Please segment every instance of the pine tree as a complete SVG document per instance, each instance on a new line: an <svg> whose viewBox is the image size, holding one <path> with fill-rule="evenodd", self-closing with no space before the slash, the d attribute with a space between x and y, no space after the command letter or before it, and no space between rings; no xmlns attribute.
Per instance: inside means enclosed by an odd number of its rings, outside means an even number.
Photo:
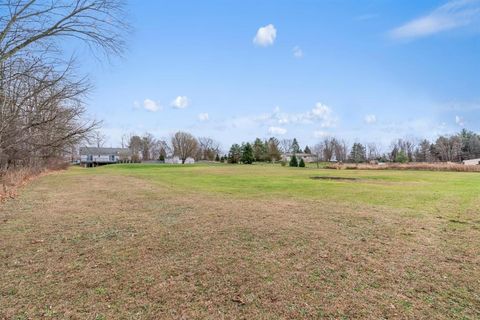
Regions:
<svg viewBox="0 0 480 320"><path fill-rule="evenodd" d="M241 149L240 145L236 144L233 144L230 149L228 156L228 162L231 163L237 163L240 161L241 153Z"/></svg>
<svg viewBox="0 0 480 320"><path fill-rule="evenodd" d="M401 163L405 163L408 162L408 158L404 151L402 150L400 150L397 154L395 158L395 162Z"/></svg>
<svg viewBox="0 0 480 320"><path fill-rule="evenodd" d="M303 152L302 151L300 148L299 144L296 138L294 138L292 144L292 151L294 154L299 153Z"/></svg>
<svg viewBox="0 0 480 320"><path fill-rule="evenodd" d="M350 154L350 161L357 163L365 162L366 160L366 148L360 143L354 143Z"/></svg>
<svg viewBox="0 0 480 320"><path fill-rule="evenodd" d="M305 163L303 159L304 158L300 158L299 167L305 167Z"/></svg>
<svg viewBox="0 0 480 320"><path fill-rule="evenodd" d="M298 167L298 161L296 156L294 154L291 158L290 163L289 161L289 166L292 167Z"/></svg>
<svg viewBox="0 0 480 320"><path fill-rule="evenodd" d="M254 160L253 149L250 143L246 142L248 143L242 145L241 156L241 162L245 164L252 164Z"/></svg>
<svg viewBox="0 0 480 320"><path fill-rule="evenodd" d="M218 154L216 154L215 161L218 162L220 161L220 158Z"/></svg>
<svg viewBox="0 0 480 320"><path fill-rule="evenodd" d="M262 141L260 138L256 138L253 144L253 154L256 162L257 161L265 161L267 157L267 146L266 142Z"/></svg>
<svg viewBox="0 0 480 320"><path fill-rule="evenodd" d="M303 151L307 154L311 154L311 151L308 145L304 148L306 149Z"/></svg>

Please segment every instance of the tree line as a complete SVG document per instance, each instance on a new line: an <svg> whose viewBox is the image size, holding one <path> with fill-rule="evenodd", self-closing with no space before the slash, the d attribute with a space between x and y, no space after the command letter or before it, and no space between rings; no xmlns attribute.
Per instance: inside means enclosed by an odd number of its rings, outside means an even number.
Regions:
<svg viewBox="0 0 480 320"><path fill-rule="evenodd" d="M345 140L327 136L311 147L306 145L302 148L296 138L290 139L280 139L273 137L266 139L257 138L251 142L233 143L226 153L222 153L221 142L209 137L196 137L189 133L180 131L174 134L169 138L156 139L150 132L142 135L131 134L122 136L122 147L130 149L132 161L164 160L168 157L176 156L184 162L188 157L197 160L251 164L255 162L276 162L281 161L291 166L304 166L304 158L310 161L325 162L349 162L353 163L376 162L395 162L399 163L412 162L459 162L470 159L480 158L480 135L468 130L463 130L457 134L449 136L439 136L434 142L424 139L404 138L393 141L387 150L382 152L381 147L376 143L368 143L364 144L356 142L349 146ZM96 131L95 136L97 147L103 146L105 138Z"/></svg>
<svg viewBox="0 0 480 320"><path fill-rule="evenodd" d="M283 155L289 155L293 156L303 153L311 155L310 160L328 162L332 161L357 163L370 162L396 162L400 163L411 162L460 162L464 160L480 158L480 134L464 129L460 132L450 136L439 136L434 142L427 139L404 138L395 140L385 152L378 143L365 143L355 142L350 148L344 140L333 137L326 137L310 148L307 144L303 150L296 138L279 140L274 137L264 140L257 138L252 142L235 143L230 148L228 154L221 158L230 163L247 163L268 161L273 162L281 160Z"/></svg>

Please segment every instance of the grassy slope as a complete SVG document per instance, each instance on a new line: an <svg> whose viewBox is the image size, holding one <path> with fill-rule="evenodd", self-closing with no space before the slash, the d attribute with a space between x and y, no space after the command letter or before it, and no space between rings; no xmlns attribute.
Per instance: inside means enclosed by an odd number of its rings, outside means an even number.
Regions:
<svg viewBox="0 0 480 320"><path fill-rule="evenodd" d="M480 317L480 238L479 197L480 175L464 173L389 171L337 171L283 168L279 166L182 166L120 165L91 169L77 168L38 179L22 191L21 197L4 205L0 213L0 318L148 319L167 318L361 318L397 318L474 319ZM329 181L308 179L314 175L356 177L357 181Z"/></svg>

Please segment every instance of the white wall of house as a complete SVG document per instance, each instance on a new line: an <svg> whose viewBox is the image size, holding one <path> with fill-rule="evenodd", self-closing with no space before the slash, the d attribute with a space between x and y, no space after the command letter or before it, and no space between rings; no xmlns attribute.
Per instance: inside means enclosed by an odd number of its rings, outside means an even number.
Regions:
<svg viewBox="0 0 480 320"><path fill-rule="evenodd" d="M177 156L173 156L175 157L169 157L165 159L165 163L170 164L182 164L182 160ZM185 160L185 164L191 164L195 163L195 160L192 158L190 157Z"/></svg>
<svg viewBox="0 0 480 320"><path fill-rule="evenodd" d="M107 163L111 163L118 162L119 160L119 156L115 155L81 155L81 162L88 162Z"/></svg>
<svg viewBox="0 0 480 320"><path fill-rule="evenodd" d="M480 159L473 159L469 160L464 160L463 163L465 165L480 165Z"/></svg>

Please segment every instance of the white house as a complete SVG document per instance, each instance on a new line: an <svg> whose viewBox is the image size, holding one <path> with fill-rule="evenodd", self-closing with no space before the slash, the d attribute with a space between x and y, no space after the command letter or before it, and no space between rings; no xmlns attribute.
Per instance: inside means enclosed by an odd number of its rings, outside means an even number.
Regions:
<svg viewBox="0 0 480 320"><path fill-rule="evenodd" d="M111 164L130 160L130 150L125 148L108 148L86 147L80 147L80 163L86 167L88 167L106 164Z"/></svg>
<svg viewBox="0 0 480 320"><path fill-rule="evenodd" d="M282 155L282 160L288 162L290 161L293 155L295 155L296 156L298 161L301 159L303 159L305 163L311 163L316 161L316 156L311 154L305 153L295 153L297 154L291 153L287 153Z"/></svg>
<svg viewBox="0 0 480 320"><path fill-rule="evenodd" d="M182 164L182 160L177 156L172 156L174 157L169 157L165 158L165 163L170 164ZM195 163L195 160L193 158L189 157L185 159L185 164L191 164Z"/></svg>
<svg viewBox="0 0 480 320"><path fill-rule="evenodd" d="M464 165L480 165L480 157L479 159L475 159L465 160L463 162Z"/></svg>

